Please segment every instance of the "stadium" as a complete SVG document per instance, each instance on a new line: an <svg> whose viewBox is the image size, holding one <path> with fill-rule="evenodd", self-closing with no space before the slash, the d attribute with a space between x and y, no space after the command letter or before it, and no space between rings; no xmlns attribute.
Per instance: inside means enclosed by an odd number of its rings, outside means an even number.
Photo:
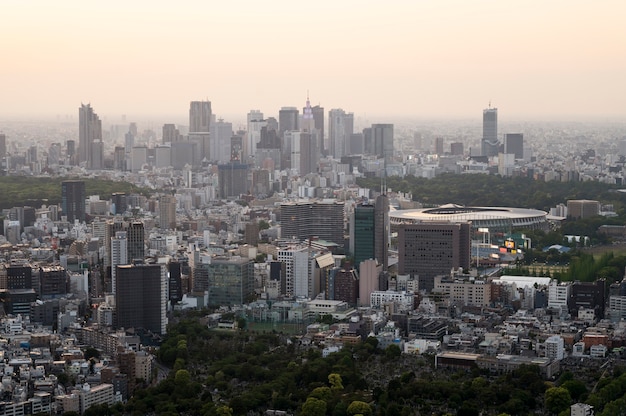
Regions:
<svg viewBox="0 0 626 416"><path fill-rule="evenodd" d="M462 222L470 222L472 230L476 233L480 229L488 229L492 235L510 234L522 229L539 229L547 231L550 226L547 219L548 213L542 210L504 207L469 207L452 204L448 204L439 207L418 209L400 210L391 210L389 216L392 230L396 231L397 225L431 221Z"/></svg>

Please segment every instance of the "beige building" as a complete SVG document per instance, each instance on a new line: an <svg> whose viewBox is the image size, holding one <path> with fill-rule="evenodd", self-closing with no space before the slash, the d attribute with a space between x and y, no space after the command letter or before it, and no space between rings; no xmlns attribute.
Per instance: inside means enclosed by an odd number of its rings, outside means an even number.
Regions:
<svg viewBox="0 0 626 416"><path fill-rule="evenodd" d="M451 304L460 304L466 306L487 306L490 304L491 292L491 285L485 281L479 280L475 280L459 279L447 276L436 276L433 292L445 294L449 295Z"/></svg>

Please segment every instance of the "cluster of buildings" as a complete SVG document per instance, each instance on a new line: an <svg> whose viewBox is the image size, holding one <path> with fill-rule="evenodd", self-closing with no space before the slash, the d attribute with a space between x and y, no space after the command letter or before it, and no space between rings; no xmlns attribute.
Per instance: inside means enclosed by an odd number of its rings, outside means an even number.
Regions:
<svg viewBox="0 0 626 416"><path fill-rule="evenodd" d="M538 363L549 378L567 356L604 357L623 347L626 312L626 283L606 288L603 282L558 284L547 279L498 278L498 266L516 261L531 244L522 230L547 230L563 217L586 218L607 210L596 201L566 201L549 214L539 210L499 207L465 207L452 204L424 209L409 196L386 189L385 176L413 174L426 177L446 171L541 175L522 134L506 134L501 143L497 131L497 108L484 110L482 140L466 154L462 143L454 142L446 153L443 138L434 138L434 152L406 155L404 145L417 136L395 133L393 124L373 124L356 133L354 115L337 108L325 113L307 99L305 108L283 107L275 119L253 109L247 116L247 130L234 131L231 123L215 118L209 101L191 101L188 126L165 123L160 137L151 129L139 134L136 124L114 126L104 135L100 119L89 104L80 106L78 139L52 142L44 159L38 157L39 144L29 147L24 157L0 134L0 165L6 174L70 174L77 178L62 182L60 204L4 208L4 231L0 238L0 300L8 327L6 351L31 359L28 370L55 387L46 395L33 388L22 394L21 370L6 369L7 381L15 384L12 396L4 396L6 406L35 401L41 406L82 412L92 404L126 399L136 386L136 379L152 380L153 360L140 346L157 342L167 331L168 313L176 309L213 307L233 311L253 323L295 326L303 335L301 343L323 344L325 354L373 335L382 347L395 344L408 353L436 353L438 366L482 366L493 371L507 371L524 363ZM91 177L128 181L153 190L150 196L117 192L110 195L88 195L83 178ZM380 177L379 192L356 187L356 177ZM22 343L35 341L48 340L39 346L48 361L39 363ZM80 355L87 345L96 348L105 358L93 364ZM59 372L58 345L76 352ZM54 375L74 376L73 383L58 383ZM583 163L595 163L589 153ZM123 147L115 142L123 135Z"/></svg>

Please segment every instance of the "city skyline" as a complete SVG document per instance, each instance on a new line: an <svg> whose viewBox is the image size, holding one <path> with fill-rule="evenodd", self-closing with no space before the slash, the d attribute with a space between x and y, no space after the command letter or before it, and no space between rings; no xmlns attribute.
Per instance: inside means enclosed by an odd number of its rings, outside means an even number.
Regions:
<svg viewBox="0 0 626 416"><path fill-rule="evenodd" d="M593 3L579 1L529 2L450 2L398 2L384 4L347 1L339 3L319 2L313 8L307 3L277 1L236 5L190 1L184 5L113 1L102 5L71 1L59 5L41 1L4 5L5 24L0 28L0 36L11 41L0 47L4 63L0 72L3 117L49 117L74 115L78 103L91 103L103 118L125 115L130 119L151 116L184 121L190 100L211 100L214 113L226 119L242 119L252 107L274 116L282 106L302 106L309 90L312 105L344 109L358 116L374 118L399 117L471 118L490 101L515 118L543 119L618 118L626 116L626 98L616 92L626 89L626 57L618 51L626 49L626 30L619 20L626 10L626 5L616 1Z"/></svg>

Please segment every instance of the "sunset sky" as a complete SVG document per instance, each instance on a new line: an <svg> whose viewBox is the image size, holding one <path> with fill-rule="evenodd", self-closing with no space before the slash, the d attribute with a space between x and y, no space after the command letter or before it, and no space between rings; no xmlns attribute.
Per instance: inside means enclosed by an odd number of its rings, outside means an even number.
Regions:
<svg viewBox="0 0 626 416"><path fill-rule="evenodd" d="M461 118L478 117L489 102L514 119L626 119L626 1L479 1L402 0L216 1L30 1L6 0L0 7L0 117L76 116L81 102L90 102L100 116L164 117L176 122L186 120L190 100L210 99L214 113L227 119L244 118L249 109L260 109L267 116L276 116L281 106L303 106L308 89L312 103L369 117Z"/></svg>

